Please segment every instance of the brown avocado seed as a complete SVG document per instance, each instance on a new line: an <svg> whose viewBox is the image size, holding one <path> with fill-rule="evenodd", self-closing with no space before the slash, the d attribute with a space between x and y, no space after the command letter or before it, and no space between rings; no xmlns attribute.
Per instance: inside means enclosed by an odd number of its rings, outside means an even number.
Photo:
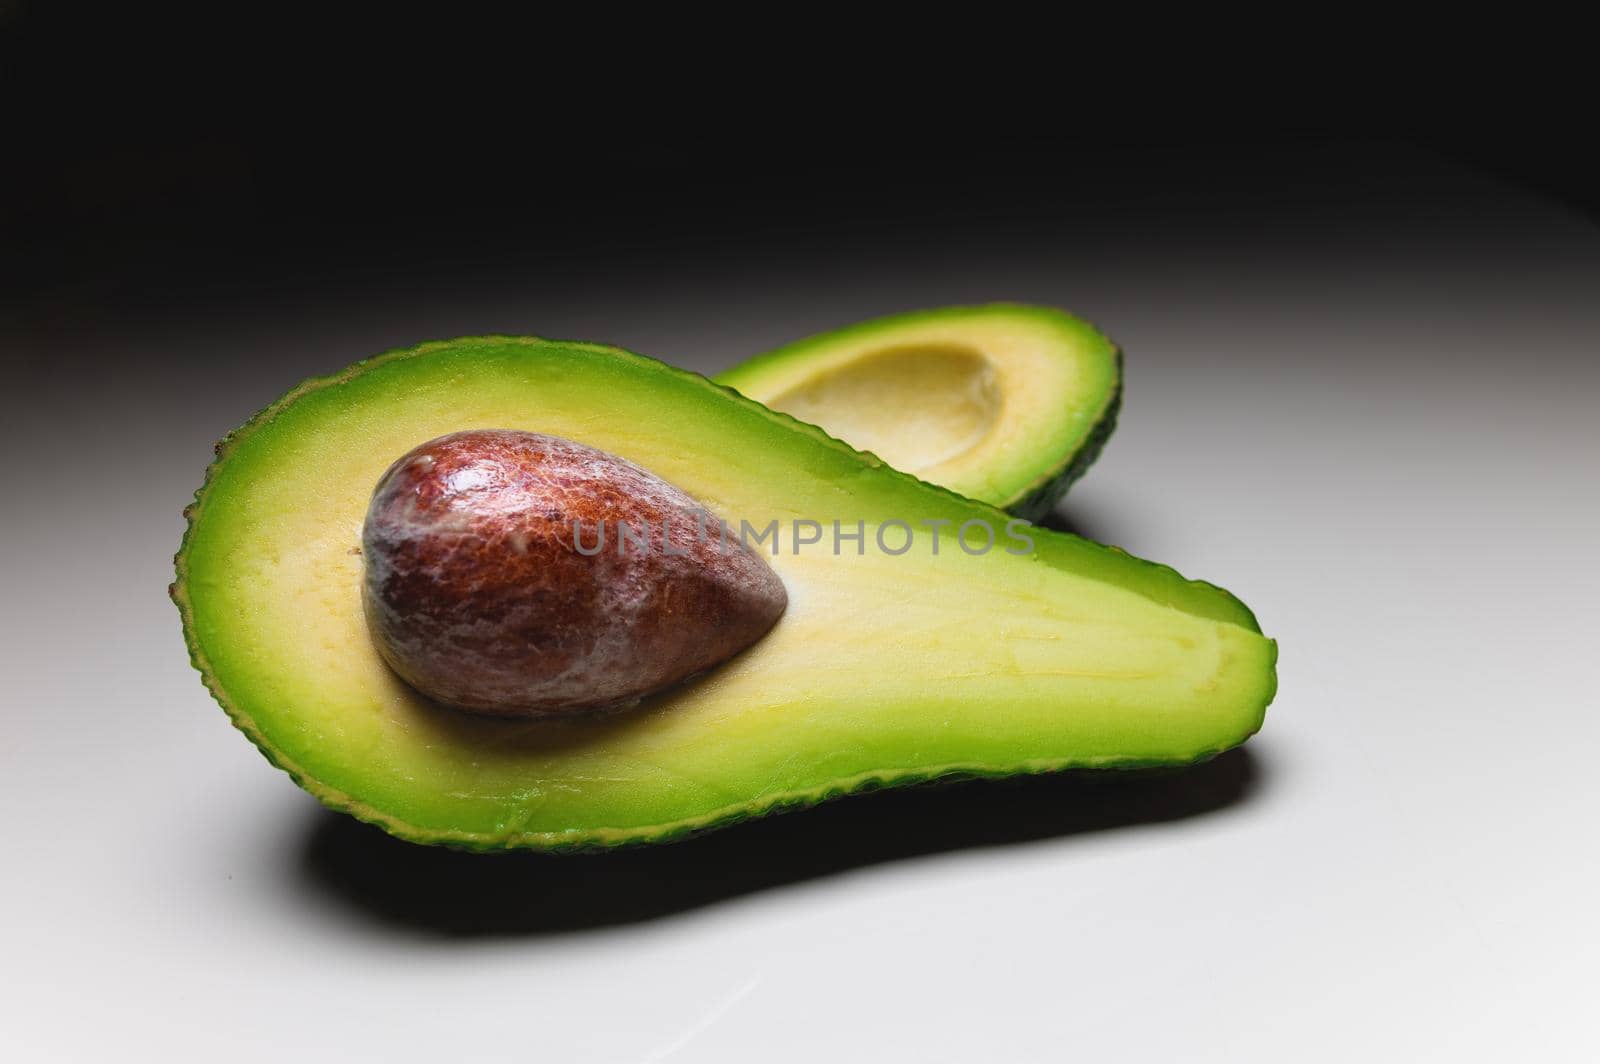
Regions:
<svg viewBox="0 0 1600 1064"><path fill-rule="evenodd" d="M786 589L772 569L681 490L623 459L564 439L521 431L479 430L450 434L422 444L396 461L378 481L363 527L364 608L377 648L393 670L418 691L451 706L498 716L539 717L626 704L726 661L767 633L787 607Z"/></svg>

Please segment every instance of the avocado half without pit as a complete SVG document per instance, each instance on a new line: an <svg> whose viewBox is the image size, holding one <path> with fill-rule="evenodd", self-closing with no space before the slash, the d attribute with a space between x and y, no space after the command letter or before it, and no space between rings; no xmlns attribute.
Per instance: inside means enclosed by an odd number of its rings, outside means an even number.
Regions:
<svg viewBox="0 0 1600 1064"><path fill-rule="evenodd" d="M1057 309L1016 304L995 304L921 311L873 320L802 340L750 359L716 378L768 407L806 421L916 477L1031 519L1043 515L1091 465L1114 429L1121 393L1121 352L1092 325Z"/></svg>
<svg viewBox="0 0 1600 1064"><path fill-rule="evenodd" d="M268 757L320 800L413 841L482 849L578 849L663 839L871 787L948 777L1181 764L1212 756L1255 733L1275 689L1275 645L1231 594L1115 549L1020 523L1003 511L917 480L830 436L696 375L612 347L486 336L391 352L297 388L225 440L192 507L173 589L195 666L232 719ZM721 563L637 568L608 541L603 554L585 555L599 517L647 517L668 504L703 510L750 547ZM626 711L573 711L637 700ZM535 693L505 694L532 675Z"/></svg>

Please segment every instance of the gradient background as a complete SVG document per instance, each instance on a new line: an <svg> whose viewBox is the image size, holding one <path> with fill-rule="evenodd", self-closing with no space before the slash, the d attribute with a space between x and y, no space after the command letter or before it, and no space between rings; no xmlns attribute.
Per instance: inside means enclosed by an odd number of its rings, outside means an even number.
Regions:
<svg viewBox="0 0 1600 1064"><path fill-rule="evenodd" d="M31 166L7 175L0 348L5 360L4 702L0 810L9 836L0 888L0 1056L13 1060L373 1058L391 1060L961 1060L1137 1055L1162 1060L1595 1059L1597 974L1596 585L1600 251L1587 170L1519 143L1221 139L997 141L968 156L882 141L798 158L780 142L588 142L559 158L507 149L482 166L443 132L286 130L267 124L159 137L39 133ZM412 847L322 810L235 734L189 667L166 589L187 503L219 437L301 378L422 339L499 331L609 341L709 373L787 340L884 312L997 298L1063 305L1097 322L1128 350L1126 409L1106 453L1060 510L1065 525L1231 588L1282 644L1281 690L1262 734L1243 750L1178 775L1107 782L1051 779L871 795L664 848L576 859L474 857Z"/></svg>

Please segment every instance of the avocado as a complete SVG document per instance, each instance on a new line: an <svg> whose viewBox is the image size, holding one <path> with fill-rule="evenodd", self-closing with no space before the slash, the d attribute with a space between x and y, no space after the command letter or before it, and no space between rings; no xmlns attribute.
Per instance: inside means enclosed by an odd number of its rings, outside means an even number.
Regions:
<svg viewBox="0 0 1600 1064"><path fill-rule="evenodd" d="M1239 744L1258 729L1274 692L1276 649L1245 606L1223 590L1075 536L1043 530L916 478L695 374L603 345L483 336L393 351L299 386L224 440L190 509L173 591L194 665L226 712L266 756L322 801L413 841L479 849L577 849L671 839L698 830L871 787L950 777L1186 764ZM386 666L363 617L362 521L375 485L394 460L426 441L471 428L534 432L576 442L632 463L682 490L742 536L746 530L785 588L788 607L769 632L732 660L621 712L542 721L473 715L425 699Z"/></svg>
<svg viewBox="0 0 1600 1064"><path fill-rule="evenodd" d="M1096 458L1114 428L1121 395L1121 355L1117 346L1086 322L1059 310L1013 303L921 311L876 319L805 339L752 358L715 378L769 407L804 420L918 478L1031 519L1044 515Z"/></svg>

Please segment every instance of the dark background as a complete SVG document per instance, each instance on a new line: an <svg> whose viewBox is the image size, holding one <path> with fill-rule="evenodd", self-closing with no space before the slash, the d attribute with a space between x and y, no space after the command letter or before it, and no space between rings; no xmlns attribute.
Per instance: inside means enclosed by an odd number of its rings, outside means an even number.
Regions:
<svg viewBox="0 0 1600 1064"><path fill-rule="evenodd" d="M1166 225L1225 242L1250 240L1249 219L1291 207L1303 225L1376 188L1392 209L1414 215L1441 209L1426 161L1466 164L1493 178L1594 214L1600 206L1600 171L1586 144L1556 132L1497 129L1360 138L1347 131L1165 129L1133 138L1125 133L987 138L976 152L906 136L845 133L832 143L789 144L782 135L630 134L620 144L586 133L548 143L482 136L471 127L323 127L247 114L212 125L146 115L96 113L85 122L31 123L10 139L0 222L4 293L34 314L212 297L262 287L312 287L491 272L511 266L608 263L622 270L677 255L761 244L805 247L845 235L909 239L932 220L942 227L1038 224L1040 217L1108 219L1158 208ZM1351 145L1417 150L1409 171L1365 172L1349 160Z"/></svg>
<svg viewBox="0 0 1600 1064"><path fill-rule="evenodd" d="M1372 75L1385 61L1370 43L1335 74L1284 78L1305 56L1201 57L1194 71L1107 46L1039 57L1026 50L1027 26L1004 26L1007 49L994 56L982 27L948 27L970 47L899 46L913 73L865 74L894 58L841 32L823 48L726 48L709 58L676 51L632 15L612 26L578 28L546 15L531 29L482 25L457 37L426 21L406 44L384 36L398 18L353 29L246 7L201 17L177 8L0 2L0 82L6 114L0 180L0 305L39 325L61 316L148 311L251 295L445 283L462 285L511 271L634 270L763 250L779 255L852 242L914 246L920 236L1075 225L1080 239L1191 238L1216 245L1249 244L1264 221L1292 218L1310 241L1339 242L1352 203L1415 218L1454 218L1460 191L1437 175L1460 167L1597 215L1600 174L1577 96L1552 90L1513 100L1505 66L1453 76L1401 59L1413 82L1433 88L1426 112L1390 97Z"/></svg>

